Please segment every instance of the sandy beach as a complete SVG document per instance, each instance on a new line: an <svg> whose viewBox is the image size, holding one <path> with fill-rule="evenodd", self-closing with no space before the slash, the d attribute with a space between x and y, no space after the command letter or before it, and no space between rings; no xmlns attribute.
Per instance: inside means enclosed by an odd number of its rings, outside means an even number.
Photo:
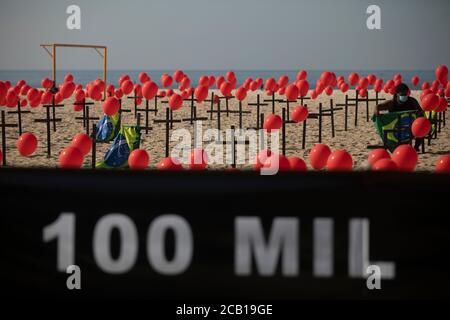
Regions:
<svg viewBox="0 0 450 320"><path fill-rule="evenodd" d="M35 153L29 157L22 157L14 146L19 135L17 128L8 128L6 132L7 142L7 156L8 166L20 167L58 167L58 156L62 149L68 146L75 135L85 131L82 121L74 118L82 116L82 112L74 112L73 107L74 100L71 98L64 101L65 106L57 109L56 116L63 121L58 123L56 132L51 131L52 147L52 156L47 159L46 123L35 123L33 119L40 119L45 118L45 107L31 108L27 106L23 110L31 110L31 114L24 114L22 120L24 132L32 132L38 139L38 147ZM380 145L381 141L376 131L372 121L366 122L366 102L360 102L358 116L358 126L354 126L355 108L349 106L348 123L348 131L344 131L344 110L335 110L335 138L331 134L331 117L323 117L322 143L329 145L332 150L344 149L352 154L355 170L363 170L368 168L367 156L370 151L367 145ZM305 159L310 169L308 158L309 151L318 141L318 119L307 119L307 126L306 147L302 150L302 123L296 123L286 124L286 156L298 156ZM160 159L165 156L165 124L153 123L153 119L164 119L166 105L160 104L161 99L158 104L159 114L149 113L149 125L154 129L147 134L142 130L141 148L145 149L150 155L150 162L149 169L154 168ZM421 171L433 171L436 161L439 156L450 152L450 125L443 127L437 138L432 140L430 146L426 145L426 153L419 153L419 160L416 170ZM249 92L243 104L243 111L252 111L252 114L243 114L243 128L256 126L256 106L247 106L247 103L255 103L259 93L262 100L271 98L261 91ZM332 96L321 95L315 100L305 100L309 113L318 112L319 103L323 103L323 108L328 109L332 98L335 105L345 101L345 94L335 90ZM136 124L133 99L123 98L122 108L132 110L132 112L123 113L122 124ZM239 114L231 114L221 113L221 126L222 130L239 125ZM186 101L182 108L174 112L174 119L188 118L190 114L190 102ZM210 102L197 104L197 117L209 117ZM90 115L99 117L103 116L101 100L90 107ZM217 126L216 113L211 120L203 121L203 131ZM97 161L101 160L107 149L108 144L98 144L97 151ZM174 124L174 129L184 128L193 133L193 126L187 121ZM17 114L6 114L6 123L17 123ZM267 106L261 106L261 112L268 116L272 110L272 105L269 101ZM229 110L238 110L238 103L236 99L229 99ZM245 165L240 164L236 167L242 169L252 169L253 159ZM281 111L286 104L276 103L276 113L281 115ZM228 165L210 165L208 169L221 169L229 167ZM381 92L379 98L391 99L391 95ZM84 165L89 166L91 159L90 154L86 156ZM372 115L375 102L370 102L369 115ZM418 99L420 91L413 91L411 95ZM375 98L375 93L369 90L369 98ZM142 113L142 124L145 124L145 113ZM290 104L291 111L299 102ZM154 101L149 101L150 108L154 108ZM354 91L348 93L350 98L354 98ZM225 102L221 101L221 107L225 109ZM6 111L12 111L12 109L1 107ZM139 108L146 106L144 101ZM172 142L172 148L177 142ZM285 97L275 96L281 99Z"/></svg>

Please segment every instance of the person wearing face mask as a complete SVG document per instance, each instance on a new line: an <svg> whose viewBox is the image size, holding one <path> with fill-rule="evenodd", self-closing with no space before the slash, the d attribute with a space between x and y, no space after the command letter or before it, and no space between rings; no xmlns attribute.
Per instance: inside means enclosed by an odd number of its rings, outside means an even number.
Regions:
<svg viewBox="0 0 450 320"><path fill-rule="evenodd" d="M375 111L375 115L379 115L380 111L396 112L407 111L416 111L419 118L425 115L418 101L414 98L409 96L410 89L406 84L402 83L397 85L395 89L395 93L392 100L388 100L376 106ZM420 145L423 143L424 139L423 138L419 139L416 139L414 149L419 150Z"/></svg>

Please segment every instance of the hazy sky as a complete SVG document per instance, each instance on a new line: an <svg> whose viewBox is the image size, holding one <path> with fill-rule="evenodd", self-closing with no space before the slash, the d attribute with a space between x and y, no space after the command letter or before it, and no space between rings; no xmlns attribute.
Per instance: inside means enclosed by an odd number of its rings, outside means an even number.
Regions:
<svg viewBox="0 0 450 320"><path fill-rule="evenodd" d="M114 69L156 70L181 68L188 70L226 69L245 70L328 69L337 70L387 70L391 69L410 70L421 70L432 69L439 64L450 64L450 43L448 34L450 29L450 1L446 0L278 0L49 0L0 0L0 69L51 69L50 57L39 47L39 43L80 43L108 45L108 68ZM101 69L101 59L93 50L61 49L58 53L58 69ZM369 31L366 26L366 9L371 3L381 6L382 30ZM81 6L81 30L67 30L66 25L66 7L72 4Z"/></svg>

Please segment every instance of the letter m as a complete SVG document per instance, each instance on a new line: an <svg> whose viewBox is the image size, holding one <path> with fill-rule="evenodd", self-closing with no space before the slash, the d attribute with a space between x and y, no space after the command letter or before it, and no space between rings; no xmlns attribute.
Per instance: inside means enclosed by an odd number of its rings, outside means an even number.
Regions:
<svg viewBox="0 0 450 320"><path fill-rule="evenodd" d="M297 218L275 218L267 241L265 240L263 228L260 218L256 217L237 217L235 220L235 234L236 238L235 247L235 274L242 276L247 276L252 274L252 258L254 255L257 273L264 276L271 276L275 274L277 268L277 264L281 256L281 268L283 276L296 276L298 272L299 259L298 254L298 227L299 223Z"/></svg>

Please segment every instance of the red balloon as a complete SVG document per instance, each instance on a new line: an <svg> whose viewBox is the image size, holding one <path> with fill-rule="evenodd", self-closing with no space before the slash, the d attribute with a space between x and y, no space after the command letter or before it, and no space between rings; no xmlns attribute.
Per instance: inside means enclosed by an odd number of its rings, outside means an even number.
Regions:
<svg viewBox="0 0 450 320"><path fill-rule="evenodd" d="M438 158L436 162L436 172L443 173L450 173L450 154L446 154L448 155L443 155Z"/></svg>
<svg viewBox="0 0 450 320"><path fill-rule="evenodd" d="M121 99L123 96L123 91L120 89L116 89L114 92L114 94L117 99Z"/></svg>
<svg viewBox="0 0 450 320"><path fill-rule="evenodd" d="M301 97L305 97L307 94L310 88L309 82L307 80L303 79L302 80L298 80L296 83L297 88L298 86L299 92L299 96Z"/></svg>
<svg viewBox="0 0 450 320"><path fill-rule="evenodd" d="M436 69L435 73L436 77L439 81L441 84L446 85L448 78L448 70L447 66L443 65L439 65Z"/></svg>
<svg viewBox="0 0 450 320"><path fill-rule="evenodd" d="M382 159L390 159L390 154L386 150L382 148L378 148L370 152L368 156L368 160L371 166L372 166L378 161Z"/></svg>
<svg viewBox="0 0 450 320"><path fill-rule="evenodd" d="M151 81L148 81L144 83L142 87L142 95L143 95L145 99L149 100L153 99L156 95L158 91L158 87L157 84Z"/></svg>
<svg viewBox="0 0 450 320"><path fill-rule="evenodd" d="M305 70L301 70L297 73L296 80L305 80L307 77L307 72Z"/></svg>
<svg viewBox="0 0 450 320"><path fill-rule="evenodd" d="M201 76L199 79L199 86L202 86L209 87L209 78L206 76Z"/></svg>
<svg viewBox="0 0 450 320"><path fill-rule="evenodd" d="M414 148L410 145L406 144L407 145L401 145L397 147L394 151L392 155L392 159L397 165L399 170L408 171L412 171L414 170L416 166L418 161L418 157L417 153Z"/></svg>
<svg viewBox="0 0 450 320"><path fill-rule="evenodd" d="M85 98L86 96L84 90L80 89L75 92L75 101L78 102L82 102Z"/></svg>
<svg viewBox="0 0 450 320"><path fill-rule="evenodd" d="M446 98L444 97L440 97L439 100L439 105L433 110L436 112L442 112L446 110L448 106L448 102Z"/></svg>
<svg viewBox="0 0 450 320"><path fill-rule="evenodd" d="M81 151L79 149L72 146L70 146L64 149L63 149L59 156L59 164L61 168L67 168L74 169L79 168L82 166L83 162L83 155Z"/></svg>
<svg viewBox="0 0 450 320"><path fill-rule="evenodd" d="M294 108L291 115L291 119L295 122L302 122L307 119L309 113L307 107L300 105Z"/></svg>
<svg viewBox="0 0 450 320"><path fill-rule="evenodd" d="M413 86L417 86L419 84L420 80L418 76L413 76L411 80L411 82Z"/></svg>
<svg viewBox="0 0 450 320"><path fill-rule="evenodd" d="M151 80L150 79L150 78L147 73L143 72L139 73L138 77L139 81L143 84Z"/></svg>
<svg viewBox="0 0 450 320"><path fill-rule="evenodd" d="M272 91L270 92L276 91L274 90L276 85L277 85L275 79L271 78L268 78L266 81L264 89L267 91Z"/></svg>
<svg viewBox="0 0 450 320"><path fill-rule="evenodd" d="M37 147L38 142L36 137L32 133L26 132L28 133L23 133L19 138L16 143L16 146L19 152L22 156L29 156L34 153Z"/></svg>
<svg viewBox="0 0 450 320"><path fill-rule="evenodd" d="M145 150L141 149L134 149L130 154L128 160L129 167L132 169L138 170L142 170L148 167L149 161L149 156L147 152Z"/></svg>
<svg viewBox="0 0 450 320"><path fill-rule="evenodd" d="M241 87L236 90L235 95L237 100L242 101L246 98L247 94L247 90L243 87Z"/></svg>
<svg viewBox="0 0 450 320"><path fill-rule="evenodd" d="M125 74L123 75L121 75L118 81L120 87L122 84L122 83L128 80L130 80L130 76Z"/></svg>
<svg viewBox="0 0 450 320"><path fill-rule="evenodd" d="M351 73L348 78L348 81L351 86L354 86L358 83L359 79L359 75L356 73Z"/></svg>
<svg viewBox="0 0 450 320"><path fill-rule="evenodd" d="M339 90L340 89L342 93L346 93L349 89L349 85L347 83L343 83L339 86Z"/></svg>
<svg viewBox="0 0 450 320"><path fill-rule="evenodd" d="M353 166L353 162L352 157L347 151L343 150L337 150L333 152L332 152L329 157L328 157L326 166L328 171L351 171Z"/></svg>
<svg viewBox="0 0 450 320"><path fill-rule="evenodd" d="M82 110L83 110L83 106L81 105L73 105L73 110L74 112L78 112Z"/></svg>
<svg viewBox="0 0 450 320"><path fill-rule="evenodd" d="M226 80L229 82L234 82L236 80L235 73L232 71L228 71L226 74Z"/></svg>
<svg viewBox="0 0 450 320"><path fill-rule="evenodd" d="M284 75L280 76L280 77L278 81L278 85L281 87L285 87L288 83L289 81L289 77L287 75Z"/></svg>
<svg viewBox="0 0 450 320"><path fill-rule="evenodd" d="M369 80L366 78L361 78L359 81L359 86L363 89L367 89L369 84Z"/></svg>
<svg viewBox="0 0 450 320"><path fill-rule="evenodd" d="M64 82L73 82L74 78L75 77L71 74L66 74L64 78Z"/></svg>
<svg viewBox="0 0 450 320"><path fill-rule="evenodd" d="M120 105L119 101L116 98L112 97L107 97L103 104L103 110L104 114L111 116L115 114L119 111Z"/></svg>
<svg viewBox="0 0 450 320"><path fill-rule="evenodd" d="M253 168L256 170L258 170L262 168L267 161L268 158L272 155L272 151L267 149L264 149L259 152L256 157Z"/></svg>
<svg viewBox="0 0 450 320"><path fill-rule="evenodd" d="M177 94L173 93L175 94L172 94L169 100L169 104L170 108L174 111L179 109L182 107L183 103L183 98L181 95Z"/></svg>
<svg viewBox="0 0 450 320"><path fill-rule="evenodd" d="M320 170L322 169L326 166L329 155L330 156L331 152L330 148L327 145L323 144L316 144L311 150L309 154L309 158L311 166L316 170Z"/></svg>
<svg viewBox="0 0 450 320"><path fill-rule="evenodd" d="M27 98L30 102L31 101L35 100L38 96L39 95L39 91L35 88L31 88L28 92L27 94Z"/></svg>
<svg viewBox="0 0 450 320"><path fill-rule="evenodd" d="M87 88L88 93L90 98L96 101L97 101L101 100L102 96L101 95L101 87L98 85L93 84L88 87ZM132 82L131 84L131 88L130 92L132 91L133 87ZM124 84L126 82L125 80Z"/></svg>
<svg viewBox="0 0 450 320"><path fill-rule="evenodd" d="M50 89L53 85L53 81L47 78L43 78L41 82L41 86L46 89Z"/></svg>
<svg viewBox="0 0 450 320"><path fill-rule="evenodd" d="M75 84L72 82L67 82L63 84L61 88L61 94L64 99L68 99L73 93L75 89Z"/></svg>
<svg viewBox="0 0 450 320"><path fill-rule="evenodd" d="M121 88L124 94L127 95L131 93L133 91L134 87L133 82L130 80L126 80L121 84Z"/></svg>
<svg viewBox="0 0 450 320"><path fill-rule="evenodd" d="M375 162L372 166L372 170L377 171L396 171L398 168L397 164L392 160L389 158L382 158Z"/></svg>
<svg viewBox="0 0 450 320"><path fill-rule="evenodd" d="M278 130L281 128L282 124L282 120L280 116L279 115L271 114L268 116L267 116L264 122L263 127L267 132L271 132L273 130Z"/></svg>
<svg viewBox="0 0 450 320"><path fill-rule="evenodd" d="M231 84L227 82L223 82L220 86L220 90L223 96L227 97L231 96L232 89L232 85Z"/></svg>
<svg viewBox="0 0 450 320"><path fill-rule="evenodd" d="M206 86L200 85L195 89L194 93L195 97L196 98L198 102L202 102L207 98L208 94L208 87Z"/></svg>
<svg viewBox="0 0 450 320"><path fill-rule="evenodd" d="M427 94L422 98L421 103L422 101L422 109L425 111L431 111L438 107L440 102L438 96L434 94Z"/></svg>
<svg viewBox="0 0 450 320"><path fill-rule="evenodd" d="M333 93L333 87L331 86L329 86L325 88L325 93L329 96L331 96Z"/></svg>
<svg viewBox="0 0 450 320"><path fill-rule="evenodd" d="M263 164L262 168L276 168L280 171L287 171L291 170L291 166L289 161L287 157L283 155L279 154L271 153L270 155Z"/></svg>
<svg viewBox="0 0 450 320"><path fill-rule="evenodd" d="M290 170L295 171L300 171L302 172L307 171L307 166L304 160L298 157L289 157L288 159L290 166Z"/></svg>
<svg viewBox="0 0 450 320"><path fill-rule="evenodd" d="M189 161L189 168L193 170L203 170L207 167L208 159L207 153L204 150L200 148L195 148L191 153Z"/></svg>
<svg viewBox="0 0 450 320"><path fill-rule="evenodd" d="M427 136L431 129L431 124L429 120L427 118L423 117L418 117L420 118L415 119L411 127L412 133L415 137L420 138Z"/></svg>
<svg viewBox="0 0 450 320"><path fill-rule="evenodd" d="M28 103L29 102L25 99L21 99L20 102L20 107L26 107Z"/></svg>
<svg viewBox="0 0 450 320"><path fill-rule="evenodd" d="M296 101L299 95L299 90L297 86L293 84L292 84L288 86L285 91L286 99L292 101Z"/></svg>
<svg viewBox="0 0 450 320"><path fill-rule="evenodd" d="M167 87L166 88L171 86L173 82L173 80L171 76L167 74L163 74L161 77L161 85L162 83L163 87Z"/></svg>
<svg viewBox="0 0 450 320"><path fill-rule="evenodd" d="M81 151L83 156L86 156L90 151L92 147L92 140L88 135L84 133L79 133L81 134L78 134L73 138L70 146L77 148Z"/></svg>
<svg viewBox="0 0 450 320"><path fill-rule="evenodd" d="M47 91L43 93L41 97L41 104L45 105L51 103L52 101L53 96L51 92L49 91Z"/></svg>
<svg viewBox="0 0 450 320"><path fill-rule="evenodd" d="M182 164L179 163L175 158L167 157L165 158L163 158L158 164L156 168L159 170L177 171L183 169Z"/></svg>

